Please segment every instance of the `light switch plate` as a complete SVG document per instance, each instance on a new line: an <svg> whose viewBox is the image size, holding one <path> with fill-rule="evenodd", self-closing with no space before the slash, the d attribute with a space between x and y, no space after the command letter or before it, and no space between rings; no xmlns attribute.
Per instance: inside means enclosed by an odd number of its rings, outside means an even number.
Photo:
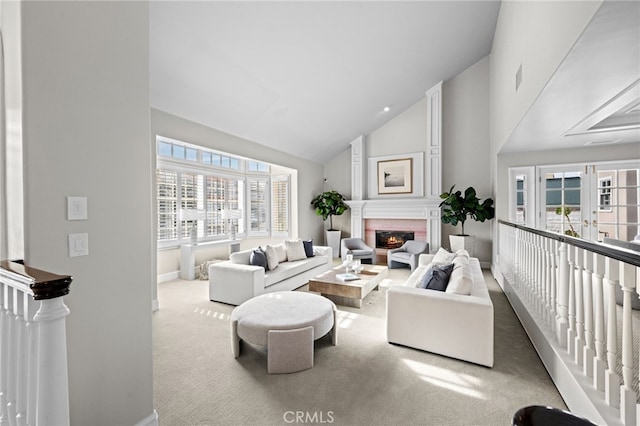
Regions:
<svg viewBox="0 0 640 426"><path fill-rule="evenodd" d="M88 233L82 233L78 234L68 234L69 250L69 257L85 256L89 254L88 251Z"/></svg>
<svg viewBox="0 0 640 426"><path fill-rule="evenodd" d="M67 208L68 220L88 220L87 203L87 197L83 197L67 196Z"/></svg>

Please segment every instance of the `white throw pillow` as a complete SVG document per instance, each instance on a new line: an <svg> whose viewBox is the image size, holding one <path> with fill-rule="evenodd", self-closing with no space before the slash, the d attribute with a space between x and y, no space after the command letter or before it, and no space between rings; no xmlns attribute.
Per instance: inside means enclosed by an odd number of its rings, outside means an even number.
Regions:
<svg viewBox="0 0 640 426"><path fill-rule="evenodd" d="M301 260L307 259L306 254L302 240L285 240L285 243L288 261L292 261Z"/></svg>
<svg viewBox="0 0 640 426"><path fill-rule="evenodd" d="M279 262L278 255L276 250L273 246L269 245L267 245L265 249L265 253L266 255L268 268L269 270L273 270L278 266Z"/></svg>
<svg viewBox="0 0 640 426"><path fill-rule="evenodd" d="M455 254L450 252L445 249L441 247L437 252L433 258L431 264L440 266L452 263L455 257Z"/></svg>
<svg viewBox="0 0 640 426"><path fill-rule="evenodd" d="M282 244L275 245L273 246L276 251L278 257L278 261L279 263L286 262L287 260L287 252L286 247L284 243L280 243Z"/></svg>
<svg viewBox="0 0 640 426"><path fill-rule="evenodd" d="M463 295L470 295L473 287L473 281L471 271L469 264L469 259L464 256L457 256L453 262L454 268L450 277L449 283L446 289L446 293L453 293Z"/></svg>

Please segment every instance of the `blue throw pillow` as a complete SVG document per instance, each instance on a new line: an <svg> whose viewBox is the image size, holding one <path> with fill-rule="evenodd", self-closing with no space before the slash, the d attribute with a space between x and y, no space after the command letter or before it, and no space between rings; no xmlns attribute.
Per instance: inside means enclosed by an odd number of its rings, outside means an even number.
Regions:
<svg viewBox="0 0 640 426"><path fill-rule="evenodd" d="M305 253L308 258L310 257L314 257L313 242L313 240L311 239L309 240L303 240L303 242Z"/></svg>
<svg viewBox="0 0 640 426"><path fill-rule="evenodd" d="M267 263L266 255L261 247L258 247L258 248L252 251L250 258L250 264L256 266L262 266L265 270L266 271L268 270Z"/></svg>
<svg viewBox="0 0 640 426"><path fill-rule="evenodd" d="M420 288L441 291L445 291L447 287L451 273L453 269L454 265L449 263L448 265L436 266L431 267L426 273L418 287Z"/></svg>

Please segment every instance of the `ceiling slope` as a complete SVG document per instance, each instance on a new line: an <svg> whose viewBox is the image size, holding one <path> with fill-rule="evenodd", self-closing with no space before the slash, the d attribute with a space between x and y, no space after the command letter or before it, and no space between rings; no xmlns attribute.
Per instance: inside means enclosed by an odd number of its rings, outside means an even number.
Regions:
<svg viewBox="0 0 640 426"><path fill-rule="evenodd" d="M368 134L417 102L436 83L450 79L490 53L500 3L495 1L354 2L186 2L156 1L150 5L150 56L151 106L170 113L217 129L322 164L348 147L349 143L361 134ZM384 106L390 106L390 112L382 112Z"/></svg>

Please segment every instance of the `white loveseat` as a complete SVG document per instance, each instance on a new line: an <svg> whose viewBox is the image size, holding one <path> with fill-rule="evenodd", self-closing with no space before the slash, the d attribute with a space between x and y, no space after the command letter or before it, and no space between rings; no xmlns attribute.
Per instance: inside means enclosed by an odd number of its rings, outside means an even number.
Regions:
<svg viewBox="0 0 640 426"><path fill-rule="evenodd" d="M466 295L419 288L415 288L427 271L434 257L432 254L422 254L419 259L419 265L403 285L389 287L387 294L387 338L388 342L415 348L482 365L492 368L494 361L494 316L493 307L478 259L474 258L468 259L468 263L456 272L458 268L454 268L447 289L451 288L454 280L461 280L465 276L473 281L470 294Z"/></svg>
<svg viewBox="0 0 640 426"><path fill-rule="evenodd" d="M332 248L322 246L313 246L314 256L301 260L280 262L273 270L266 271L262 266L255 266L250 264L251 254L254 249L232 253L228 261L213 264L209 266L209 290L210 300L233 305L238 305L258 295L271 292L293 290L305 285L311 278L330 269L332 265Z"/></svg>

